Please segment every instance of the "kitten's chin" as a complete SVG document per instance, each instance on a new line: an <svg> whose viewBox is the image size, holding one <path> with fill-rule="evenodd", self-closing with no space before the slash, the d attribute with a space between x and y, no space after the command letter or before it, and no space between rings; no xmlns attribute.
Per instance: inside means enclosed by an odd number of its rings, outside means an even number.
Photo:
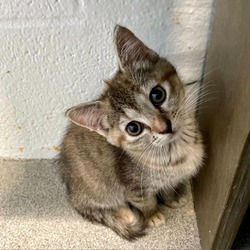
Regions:
<svg viewBox="0 0 250 250"><path fill-rule="evenodd" d="M172 132L172 133L167 134L163 135L159 142L158 141L158 145L162 146L163 145L171 143L178 140L180 138L181 130L179 126L175 128Z"/></svg>
<svg viewBox="0 0 250 250"><path fill-rule="evenodd" d="M180 133L178 132L174 132L168 135L168 143L171 143L179 139L180 137Z"/></svg>
<svg viewBox="0 0 250 250"><path fill-rule="evenodd" d="M169 134L162 136L156 140L153 144L154 145L158 147L158 146L162 147L163 146L171 143L177 139L175 134L171 133L172 134Z"/></svg>
<svg viewBox="0 0 250 250"><path fill-rule="evenodd" d="M179 124L177 124L174 126L173 133L171 133L169 142L172 142L177 140L181 137L182 129L181 125Z"/></svg>
<svg viewBox="0 0 250 250"><path fill-rule="evenodd" d="M173 142L179 139L179 133L171 133L173 134L169 135L170 136L168 142L169 140L169 143Z"/></svg>

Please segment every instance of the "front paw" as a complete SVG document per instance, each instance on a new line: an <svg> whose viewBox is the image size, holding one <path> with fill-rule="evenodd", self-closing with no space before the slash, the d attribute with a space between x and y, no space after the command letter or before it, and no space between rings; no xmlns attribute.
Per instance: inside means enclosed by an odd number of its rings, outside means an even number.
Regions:
<svg viewBox="0 0 250 250"><path fill-rule="evenodd" d="M167 200L164 202L166 206L167 206L174 209L177 208L179 208L185 206L187 203L187 199L183 197L178 198L180 199L171 200Z"/></svg>
<svg viewBox="0 0 250 250"><path fill-rule="evenodd" d="M132 224L135 220L136 219L134 214L129 207L122 207L117 210L115 215L117 218L125 223L130 224Z"/></svg>
<svg viewBox="0 0 250 250"><path fill-rule="evenodd" d="M152 228L153 227L157 227L165 223L165 217L162 213L158 211L159 212L157 212L148 219L148 226Z"/></svg>

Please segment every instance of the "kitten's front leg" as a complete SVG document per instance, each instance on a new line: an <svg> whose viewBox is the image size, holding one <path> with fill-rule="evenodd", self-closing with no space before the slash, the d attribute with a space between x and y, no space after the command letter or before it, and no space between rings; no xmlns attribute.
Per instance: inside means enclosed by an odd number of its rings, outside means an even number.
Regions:
<svg viewBox="0 0 250 250"><path fill-rule="evenodd" d="M171 208L178 208L183 206L187 203L187 199L185 197L187 190L186 185L182 183L183 184L179 184L176 188L167 189L163 189L159 192L158 196L162 203Z"/></svg>
<svg viewBox="0 0 250 250"><path fill-rule="evenodd" d="M165 223L165 216L160 212L157 199L155 195L142 195L141 192L137 192L133 191L134 192L127 192L127 193L126 197L129 203L141 211L144 216L148 222L148 226L151 227L155 227Z"/></svg>

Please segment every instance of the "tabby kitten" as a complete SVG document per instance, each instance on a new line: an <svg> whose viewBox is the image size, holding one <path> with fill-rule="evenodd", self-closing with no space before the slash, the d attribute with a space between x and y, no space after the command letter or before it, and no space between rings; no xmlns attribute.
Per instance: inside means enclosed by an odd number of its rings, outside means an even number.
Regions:
<svg viewBox="0 0 250 250"><path fill-rule="evenodd" d="M166 60L150 49L129 30L121 26L116 26L114 33L114 41L119 61L119 68L114 77L106 82L107 88L97 100L72 107L65 113L71 122L62 144L59 162L63 179L67 186L69 199L74 208L85 218L94 222L99 222L111 228L119 235L129 240L133 240L144 235L148 227L158 226L166 221L161 211L161 206L177 207L183 205L184 199L180 197L180 187L183 182L196 174L202 162L203 154L203 145L194 114L186 104L190 101L190 96L186 95L184 87L178 76L174 67Z"/></svg>

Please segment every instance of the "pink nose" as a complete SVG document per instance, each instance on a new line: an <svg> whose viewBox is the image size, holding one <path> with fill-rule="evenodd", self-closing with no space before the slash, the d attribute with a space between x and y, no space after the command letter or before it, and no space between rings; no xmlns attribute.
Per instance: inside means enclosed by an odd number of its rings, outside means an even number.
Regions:
<svg viewBox="0 0 250 250"><path fill-rule="evenodd" d="M154 130L160 134L165 134L174 132L172 130L172 126L171 122L168 118L162 117L158 117L155 119L154 126Z"/></svg>

